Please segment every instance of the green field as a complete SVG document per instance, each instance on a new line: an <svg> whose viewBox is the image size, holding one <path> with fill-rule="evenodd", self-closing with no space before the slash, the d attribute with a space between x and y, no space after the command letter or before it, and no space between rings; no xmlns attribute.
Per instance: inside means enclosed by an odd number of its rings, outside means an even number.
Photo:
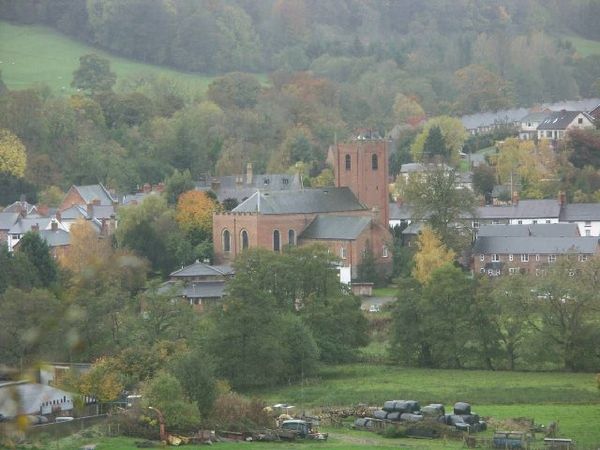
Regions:
<svg viewBox="0 0 600 450"><path fill-rule="evenodd" d="M569 40L574 46L578 54L584 57L592 55L600 55L600 42L586 39L572 35L563 35L561 39Z"/></svg>
<svg viewBox="0 0 600 450"><path fill-rule="evenodd" d="M600 448L600 395L594 374L548 372L548 373L451 370L427 370L377 364L352 364L324 367L317 377L298 384L249 392L245 394L262 398L269 404L284 402L296 405L296 413L321 414L324 407L349 406L361 403L377 406L390 399L417 399L422 405L432 402L440 402L446 405L448 412L456 401L469 401L472 405L473 411L485 418L489 425L488 432L476 434L483 439L489 439L495 429L512 429L508 419L531 418L537 424L546 425L553 421L558 422L558 436L574 439L578 450ZM461 441L402 439L388 439L370 432L349 430L353 418L348 418L343 427L322 429L330 433L329 442L265 443L218 443L216 448L226 450L249 448L256 450L277 449L355 449L364 448L445 449L465 448ZM97 450L134 449L136 439L122 438L83 438L71 437L45 443L45 448L52 449L74 450L87 443L99 443ZM534 448L543 448L542 434L537 433ZM195 446L185 446L190 449L202 448Z"/></svg>
<svg viewBox="0 0 600 450"><path fill-rule="evenodd" d="M41 84L47 85L56 93L70 94L74 92L70 85L73 71L79 66L79 56L90 53L96 53L110 60L112 69L120 79L137 74L150 74L172 78L180 85L182 92L197 94L204 93L213 77L184 73L162 67L140 63L113 55L86 45L63 35L47 27L26 25L15 25L0 20L0 68L3 79L9 89L22 89Z"/></svg>

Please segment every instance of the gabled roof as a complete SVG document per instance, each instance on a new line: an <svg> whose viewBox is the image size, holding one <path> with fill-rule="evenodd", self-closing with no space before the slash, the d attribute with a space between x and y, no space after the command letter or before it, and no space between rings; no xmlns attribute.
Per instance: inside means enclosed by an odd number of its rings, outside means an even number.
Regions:
<svg viewBox="0 0 600 450"><path fill-rule="evenodd" d="M39 230L42 230L50 226L51 218L20 218L9 230L9 234L23 234L32 231L32 226L39 226Z"/></svg>
<svg viewBox="0 0 600 450"><path fill-rule="evenodd" d="M213 266L197 261L196 262L171 273L170 276L178 278L221 275L221 276L230 275L234 275L233 267L226 265Z"/></svg>
<svg viewBox="0 0 600 450"><path fill-rule="evenodd" d="M596 221L600 220L600 203L574 203L565 205L561 214L561 221Z"/></svg>
<svg viewBox="0 0 600 450"><path fill-rule="evenodd" d="M19 217L19 213L13 212L0 212L0 230L9 230L17 221Z"/></svg>
<svg viewBox="0 0 600 450"><path fill-rule="evenodd" d="M74 205L64 210L60 214L62 220L75 220L84 218L84 219L88 218L87 212L86 208L80 205Z"/></svg>
<svg viewBox="0 0 600 450"><path fill-rule="evenodd" d="M556 111L549 114L540 124L537 129L540 130L565 130L575 119L575 118L581 114L588 118L591 122L594 119L586 113L581 111L569 111L563 110L561 111Z"/></svg>
<svg viewBox="0 0 600 450"><path fill-rule="evenodd" d="M560 210L560 205L558 201L553 199L547 199L545 200L521 200L517 203L513 205L503 206L488 206L478 207L476 211L476 217L483 219L517 219L521 218L525 219L530 218L559 218Z"/></svg>
<svg viewBox="0 0 600 450"><path fill-rule="evenodd" d="M473 248L473 252L479 254L557 254L575 253L592 254L596 253L599 241L598 237L537 237L533 236L523 237L511 237L483 236L476 239Z"/></svg>
<svg viewBox="0 0 600 450"><path fill-rule="evenodd" d="M234 198L240 200L249 198L253 194L259 189L263 191L297 191L303 189L298 175L284 174L254 174L251 178L250 183L248 183L248 174L243 175L237 175L214 177L196 183L196 189L202 191L213 190L217 196L218 201L222 201L228 198Z"/></svg>
<svg viewBox="0 0 600 450"><path fill-rule="evenodd" d="M25 201L16 201L9 205L3 209L3 212L14 212L19 213L23 211L27 214L37 213L37 208L36 206Z"/></svg>
<svg viewBox="0 0 600 450"><path fill-rule="evenodd" d="M179 287L175 294L189 298L222 298L225 294L225 282L221 280L217 280L213 281L208 281L188 283ZM164 293L167 292L175 286L178 286L172 281L168 281L162 285L159 291Z"/></svg>
<svg viewBox="0 0 600 450"><path fill-rule="evenodd" d="M354 240L371 224L371 218L367 216L345 216L323 215L318 215L304 231L299 236L300 239L314 239L337 240Z"/></svg>
<svg viewBox="0 0 600 450"><path fill-rule="evenodd" d="M297 191L285 192L287 191L272 192L257 191L245 201L236 207L232 212L257 212L263 214L296 214L319 213L365 210L366 207L359 203L352 191L346 187L328 187L330 188L312 189L308 189Z"/></svg>
<svg viewBox="0 0 600 450"><path fill-rule="evenodd" d="M477 237L525 237L529 236L544 237L576 237L580 236L577 224L571 223L558 223L554 224L531 224L515 225L505 224L481 225L477 233Z"/></svg>
<svg viewBox="0 0 600 450"><path fill-rule="evenodd" d="M76 190L85 202L86 204L93 203L94 200L99 200L101 205L112 205L116 200L105 187L101 184L78 186L73 185L72 188Z"/></svg>
<svg viewBox="0 0 600 450"><path fill-rule="evenodd" d="M47 243L49 247L65 246L70 245L70 233L67 232L61 229L55 230L41 230L39 233L41 238Z"/></svg>
<svg viewBox="0 0 600 450"><path fill-rule="evenodd" d="M547 111L543 111L533 112L528 114L519 120L522 122L541 122L547 118L552 112L548 110Z"/></svg>

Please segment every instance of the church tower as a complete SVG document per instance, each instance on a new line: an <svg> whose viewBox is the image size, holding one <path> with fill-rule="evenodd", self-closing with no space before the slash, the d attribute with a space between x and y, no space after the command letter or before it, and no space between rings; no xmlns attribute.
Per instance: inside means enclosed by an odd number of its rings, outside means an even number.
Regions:
<svg viewBox="0 0 600 450"><path fill-rule="evenodd" d="M387 227L389 223L388 150L389 142L369 132L366 132L346 143L341 143L333 145L333 152L335 187L349 187L361 203L373 210L377 209L381 223Z"/></svg>

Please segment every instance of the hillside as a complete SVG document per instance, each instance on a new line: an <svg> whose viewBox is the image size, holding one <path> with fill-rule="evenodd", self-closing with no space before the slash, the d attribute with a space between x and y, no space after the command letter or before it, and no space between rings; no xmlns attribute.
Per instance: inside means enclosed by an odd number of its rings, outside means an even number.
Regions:
<svg viewBox="0 0 600 450"><path fill-rule="evenodd" d="M33 25L15 25L0 20L0 68L4 82L12 90L27 88L39 84L48 85L54 93L71 94L73 90L70 85L73 71L79 66L79 56L90 53L96 53L110 60L112 70L118 75L118 81L137 74L167 76L179 83L182 91L191 95L203 93L213 78L201 75L189 74L166 68L134 61L99 50L68 37L48 27Z"/></svg>

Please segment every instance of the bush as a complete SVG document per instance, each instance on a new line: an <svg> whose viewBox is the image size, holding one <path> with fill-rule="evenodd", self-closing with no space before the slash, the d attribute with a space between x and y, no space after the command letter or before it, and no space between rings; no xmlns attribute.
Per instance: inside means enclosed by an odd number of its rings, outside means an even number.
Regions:
<svg viewBox="0 0 600 450"><path fill-rule="evenodd" d="M210 420L212 427L232 431L248 431L257 427L271 427L274 425L272 419L264 409L266 404L257 399L249 399L233 392L227 392L218 396L214 403L212 414Z"/></svg>

